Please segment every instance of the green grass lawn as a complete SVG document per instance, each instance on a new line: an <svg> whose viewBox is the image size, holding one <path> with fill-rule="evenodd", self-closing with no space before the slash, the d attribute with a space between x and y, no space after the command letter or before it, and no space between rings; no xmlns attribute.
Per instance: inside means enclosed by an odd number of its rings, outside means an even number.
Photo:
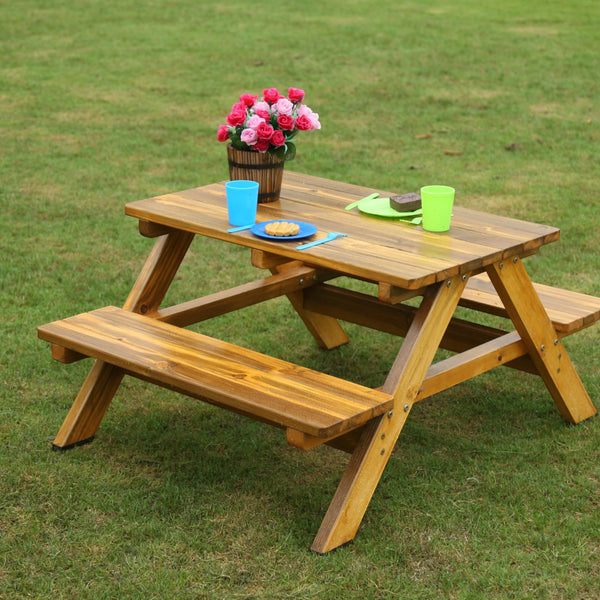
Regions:
<svg viewBox="0 0 600 600"><path fill-rule="evenodd" d="M575 427L565 425L539 379L511 370L497 370L415 406L353 545L321 558L308 551L348 457L327 447L304 453L288 446L281 432L129 378L124 381L93 443L65 453L52 452L51 443L89 367L88 361L67 366L52 361L48 347L35 336L38 324L109 304L122 305L152 243L138 235L136 221L123 215L126 202L227 178L226 148L216 140L217 128L241 93L294 86L306 89L306 103L321 116L322 130L299 137L297 159L285 168L402 193L429 183L448 183L457 189L456 204L561 227L561 240L527 260L528 271L539 281L600 296L599 217L600 93L596 59L600 42L600 5L594 0L548 0L541 5L514 0L344 1L285 3L101 0L0 0L0 421L0 598L291 599L600 599L600 422L596 417ZM279 300L201 325L202 331L371 385L379 384L399 348L397 339L348 326L352 343L331 353L319 350L285 301ZM197 238L174 285L172 298L184 299L255 277L245 250ZM594 327L565 340L567 347L596 406L600 406L600 327Z"/></svg>

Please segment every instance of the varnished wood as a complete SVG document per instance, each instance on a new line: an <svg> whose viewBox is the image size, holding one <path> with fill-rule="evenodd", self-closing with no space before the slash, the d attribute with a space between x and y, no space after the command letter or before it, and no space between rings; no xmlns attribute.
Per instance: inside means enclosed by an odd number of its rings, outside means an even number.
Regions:
<svg viewBox="0 0 600 600"><path fill-rule="evenodd" d="M369 295L350 290L338 288L327 284L313 287L305 291L304 306L316 312L322 312L338 319L401 337L405 336L417 311L415 307L402 304L390 305ZM464 352L505 335L506 331L501 329L482 325L454 317L452 318L440 344L441 348L455 352ZM537 374L537 370L527 355L507 362L505 366Z"/></svg>
<svg viewBox="0 0 600 600"><path fill-rule="evenodd" d="M259 250L253 248L251 252L251 264L256 267L262 269L272 269L280 265L291 262L289 258L275 254ZM298 264L304 264L300 261L294 261Z"/></svg>
<svg viewBox="0 0 600 600"><path fill-rule="evenodd" d="M415 290L458 274L476 272L488 265L514 255L534 254L541 246L559 239L559 230L555 228L473 211L460 206L455 207L451 230L446 234L433 234L415 226L393 220L375 219L360 213L358 209L342 210L346 205L374 191L366 188L286 171L280 201L258 205L257 220L290 219L309 222L317 226L319 237L330 231L341 231L348 236L306 250L296 251L296 243L258 238L248 231L229 233L224 182L130 203L126 207L126 213L139 219L219 239L292 260L302 260L312 265L334 270L356 277L392 285L404 289ZM377 190L384 195L389 194L383 190Z"/></svg>
<svg viewBox="0 0 600 600"><path fill-rule="evenodd" d="M65 364L70 364L86 358L86 356L82 354L73 351L60 346L52 345L51 350L52 358Z"/></svg>
<svg viewBox="0 0 600 600"><path fill-rule="evenodd" d="M391 395L305 368L190 331L113 307L107 307L41 326L37 334L43 339L109 363L133 375L148 379L161 386L229 408L298 430L311 436L328 439L360 426L389 409L393 403Z"/></svg>
<svg viewBox="0 0 600 600"><path fill-rule="evenodd" d="M280 296L300 291L316 284L317 280L326 278L326 274L318 274L316 270L299 264L295 267L265 278L206 296L202 298L175 305L161 309L149 315L160 320L182 327L234 311Z"/></svg>
<svg viewBox="0 0 600 600"><path fill-rule="evenodd" d="M596 410L541 302L523 265L521 260L515 259L502 264L489 266L488 274L511 319L526 345L529 353L548 389L560 413L565 420L572 423L578 423L596 414Z"/></svg>
<svg viewBox="0 0 600 600"><path fill-rule="evenodd" d="M349 338L337 320L325 314L311 311L305 308L304 301L303 290L286 294L288 299L298 315L319 346L325 349L333 349L349 342ZM272 273L284 273L292 267L293 263L285 263L272 269Z"/></svg>
<svg viewBox="0 0 600 600"><path fill-rule="evenodd" d="M413 298L417 296L422 296L427 288L423 288L414 290L407 290L396 287L386 283L378 283L378 298L384 302L391 304L397 304Z"/></svg>
<svg viewBox="0 0 600 600"><path fill-rule="evenodd" d="M108 407L122 380L123 373L119 368L101 361L96 361L93 366L53 442L55 448L64 449L87 441L94 437Z"/></svg>
<svg viewBox="0 0 600 600"><path fill-rule="evenodd" d="M527 353L527 348L517 332L511 332L441 361L430 367L421 388L418 393L416 401L421 401L428 397L497 367L514 361Z"/></svg>
<svg viewBox="0 0 600 600"><path fill-rule="evenodd" d="M457 277L431 287L427 291L383 387L383 391L394 395L394 406L392 412L372 421L365 426L361 439L352 456L312 546L312 550L318 553L325 553L344 544L353 539L413 404L441 340L443 333L453 314L464 286L463 279Z"/></svg>
<svg viewBox="0 0 600 600"><path fill-rule="evenodd" d="M140 233L157 240L122 310L110 307L40 327L40 337L51 341L55 358L68 362L88 355L97 359L54 443L61 448L93 437L124 373L207 401L285 430L288 443L307 450L323 443L351 453L350 461L314 542L315 552L328 552L353 538L413 404L501 364L541 374L564 419L577 423L596 412L559 339L596 322L600 316L600 300L532 284L519 260L560 237L556 228L455 207L450 231L442 234L427 233L419 226L366 216L357 209L346 211L344 206L376 191L385 196L387 192L286 171L280 202L259 205L257 220L292 219L315 224L320 238L329 231L341 231L348 236L304 251L296 250L297 241L261 239L248 231L229 233L224 182L127 204L126 213L140 220ZM329 349L349 340L337 320L344 320L406 338L381 390L373 390L190 332L180 327L271 298L285 293L319 345ZM167 308L160 306L193 237L197 234L252 248L252 265L272 271L271 277ZM516 332L480 325L452 316L458 302L470 308L506 317ZM378 285L378 298L322 283L339 275L368 281ZM438 346L459 353L431 366ZM419 309L402 303L416 296L424 296Z"/></svg>
<svg viewBox="0 0 600 600"><path fill-rule="evenodd" d="M600 319L600 298L576 292L540 284L534 283L534 288L544 308L557 332L562 335L570 334L592 325ZM480 311L508 318L508 313L487 274L483 274L478 276L471 278L460 301L461 305Z"/></svg>
<svg viewBox="0 0 600 600"><path fill-rule="evenodd" d="M172 228L155 223L143 220L139 220L139 233L145 237L151 238L155 238L160 236L165 235L173 231Z"/></svg>
<svg viewBox="0 0 600 600"><path fill-rule="evenodd" d="M96 361L54 441L54 446L58 448L70 447L93 437L121 382L123 372L112 364ZM173 230L170 234L159 237L156 242L123 307L128 310L142 313L156 311L160 305L194 236L190 233ZM73 358L77 356L77 349L69 348L62 353L64 357Z"/></svg>
<svg viewBox="0 0 600 600"><path fill-rule="evenodd" d="M170 234L159 237L154 246L124 305L124 309L143 314L157 311L163 300L174 277L194 237L191 233L174 230Z"/></svg>
<svg viewBox="0 0 600 600"><path fill-rule="evenodd" d="M328 438L322 438L308 434L293 428L287 428L286 433L286 437L288 444L303 450L310 450L320 445L325 444L339 437L340 436L335 436ZM354 430L358 428L353 428Z"/></svg>

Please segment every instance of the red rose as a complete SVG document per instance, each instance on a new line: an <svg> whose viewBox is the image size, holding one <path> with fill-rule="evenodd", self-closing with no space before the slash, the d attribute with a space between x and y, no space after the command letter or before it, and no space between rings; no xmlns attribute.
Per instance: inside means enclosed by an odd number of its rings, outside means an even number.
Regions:
<svg viewBox="0 0 600 600"><path fill-rule="evenodd" d="M296 118L295 124L297 129L303 131L308 131L312 129L312 125L310 119L305 115L303 115Z"/></svg>
<svg viewBox="0 0 600 600"><path fill-rule="evenodd" d="M262 121L257 128L257 133L259 140L264 140L269 141L272 137L274 133L273 127Z"/></svg>
<svg viewBox="0 0 600 600"><path fill-rule="evenodd" d="M218 137L218 141L223 142L228 140L230 128L226 125L222 125L220 126L219 127L217 137Z"/></svg>
<svg viewBox="0 0 600 600"><path fill-rule="evenodd" d="M275 130L270 141L273 145L278 147L284 145L286 140L284 135L282 131L278 130Z"/></svg>
<svg viewBox="0 0 600 600"><path fill-rule="evenodd" d="M271 115L268 111L259 109L255 109L255 114L266 121L270 121Z"/></svg>
<svg viewBox="0 0 600 600"><path fill-rule="evenodd" d="M305 94L304 90L303 90L296 88L289 88L288 93L288 97L290 101L294 103L298 103L302 101L304 98Z"/></svg>
<svg viewBox="0 0 600 600"><path fill-rule="evenodd" d="M260 152L266 152L269 148L270 144L269 140L262 139L258 139L258 140L254 146L252 146L253 149Z"/></svg>
<svg viewBox="0 0 600 600"><path fill-rule="evenodd" d="M275 88L271 88L269 89L264 89L263 92L263 99L270 104L272 104L276 103L279 98L281 97L277 89Z"/></svg>
<svg viewBox="0 0 600 600"><path fill-rule="evenodd" d="M240 103L242 103L247 107L252 107L255 103L258 98L258 95L244 94L240 97Z"/></svg>
<svg viewBox="0 0 600 600"><path fill-rule="evenodd" d="M294 118L290 115L279 115L277 119L277 123L282 130L288 130L290 131L294 129Z"/></svg>
<svg viewBox="0 0 600 600"><path fill-rule="evenodd" d="M229 125L234 127L240 125L244 124L247 116L246 107L243 103L238 103L233 105L231 113L227 116L226 120Z"/></svg>

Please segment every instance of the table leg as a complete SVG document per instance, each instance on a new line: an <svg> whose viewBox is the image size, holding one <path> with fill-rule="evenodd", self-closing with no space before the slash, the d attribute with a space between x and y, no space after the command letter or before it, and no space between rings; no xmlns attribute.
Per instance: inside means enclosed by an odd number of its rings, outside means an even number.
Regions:
<svg viewBox="0 0 600 600"><path fill-rule="evenodd" d="M121 369L100 361L96 361L73 404L54 441L53 446L58 449L64 449L92 440L107 409L122 380L123 374ZM158 309L189 247L195 234L174 230L170 233L158 238L143 268L124 305L124 309L144 314Z"/></svg>
<svg viewBox="0 0 600 600"><path fill-rule="evenodd" d="M297 291L286 295L288 299L319 346L326 349L332 349L342 345L348 343L349 339L347 335L339 323L335 318L322 314L308 310L304 308L304 291ZM284 264L270 269L273 274L280 273L286 269L288 265Z"/></svg>
<svg viewBox="0 0 600 600"><path fill-rule="evenodd" d="M516 258L488 267L487 272L512 321L528 350L529 354L546 385L558 409L565 420L572 423L578 423L596 414L596 410L546 312L520 259Z"/></svg>
<svg viewBox="0 0 600 600"><path fill-rule="evenodd" d="M456 277L430 287L425 293L423 300L411 324L401 348L382 390L394 395L394 409L389 413L368 423L352 456L311 548L316 553L325 553L351 541L354 537L420 388L449 322L453 315L465 285L461 277Z"/></svg>
<svg viewBox="0 0 600 600"><path fill-rule="evenodd" d="M158 238L123 307L126 310L143 314L158 310L181 264L194 237L193 233L173 229L172 232Z"/></svg>

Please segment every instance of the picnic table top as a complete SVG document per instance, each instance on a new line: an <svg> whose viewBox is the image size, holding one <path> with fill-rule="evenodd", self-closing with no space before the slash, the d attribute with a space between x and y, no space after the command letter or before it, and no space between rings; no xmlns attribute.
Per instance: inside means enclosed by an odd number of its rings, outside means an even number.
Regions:
<svg viewBox="0 0 600 600"><path fill-rule="evenodd" d="M426 232L421 226L394 219L378 218L360 212L358 208L345 210L346 206L376 191L382 196L390 196L389 192L292 172L285 171L280 202L259 204L256 222L282 219L309 222L319 229L311 239L319 239L332 231L343 232L348 236L305 250L296 250L297 241L275 241L258 237L248 230L229 234L224 181L126 204L126 214L150 222L301 260L312 265L333 269L354 276L409 289L417 289L462 273L470 273L513 256L526 256L537 252L541 246L559 239L560 231L554 227L468 209L460 206L460 195L455 203L450 231L443 233Z"/></svg>

